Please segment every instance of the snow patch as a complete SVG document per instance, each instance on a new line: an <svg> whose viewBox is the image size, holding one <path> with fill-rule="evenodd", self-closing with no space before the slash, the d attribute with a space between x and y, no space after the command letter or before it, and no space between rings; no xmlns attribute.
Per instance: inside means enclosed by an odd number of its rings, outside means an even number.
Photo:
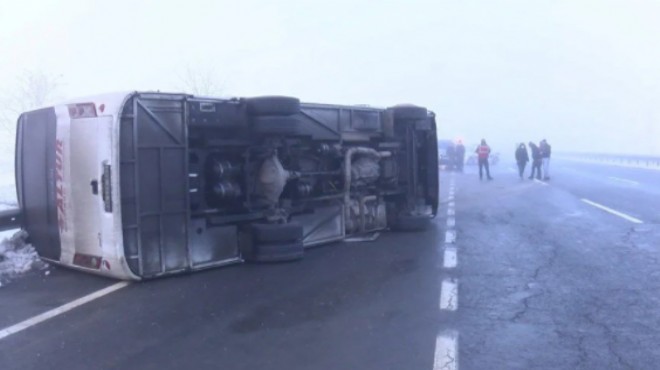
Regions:
<svg viewBox="0 0 660 370"><path fill-rule="evenodd" d="M21 230L16 232L9 238L5 237L0 244L0 287L5 284L10 280L28 272L34 270L44 270L48 268L48 264L40 260L39 256L33 246L25 242L27 235L25 231Z"/></svg>

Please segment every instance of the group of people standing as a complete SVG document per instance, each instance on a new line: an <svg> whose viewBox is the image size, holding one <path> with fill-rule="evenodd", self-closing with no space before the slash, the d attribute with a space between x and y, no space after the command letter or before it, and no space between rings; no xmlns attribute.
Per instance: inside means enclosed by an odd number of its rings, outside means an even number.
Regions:
<svg viewBox="0 0 660 370"><path fill-rule="evenodd" d="M544 138L538 145L532 142L528 142L531 151L532 163L532 170L529 179L550 180L549 169L552 148ZM479 176L482 181L485 172L487 180L494 180L490 174L489 163L489 158L491 153L491 149L484 138L474 152L477 154L479 169ZM530 159L527 147L524 143L521 143L516 150L515 155L519 171L520 178L523 179L526 166ZM459 156L460 169L462 170L463 159L465 151L463 144L459 141L456 152L461 154Z"/></svg>
<svg viewBox="0 0 660 370"><path fill-rule="evenodd" d="M537 146L534 142L529 142L529 146L532 156L532 167L529 179L548 180L550 179L549 174L549 168L551 153L551 147L544 138ZM517 149L515 155L519 171L520 178L523 179L526 166L530 160L526 145L522 142Z"/></svg>

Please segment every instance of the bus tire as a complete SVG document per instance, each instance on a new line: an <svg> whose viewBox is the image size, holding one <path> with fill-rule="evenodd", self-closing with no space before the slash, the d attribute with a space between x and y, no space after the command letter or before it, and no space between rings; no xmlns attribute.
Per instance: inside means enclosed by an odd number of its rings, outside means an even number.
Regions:
<svg viewBox="0 0 660 370"><path fill-rule="evenodd" d="M292 97L278 96L265 96L261 97L247 98L247 108L249 113L253 116L292 115L300 112L300 100Z"/></svg>
<svg viewBox="0 0 660 370"><path fill-rule="evenodd" d="M428 229L431 223L431 218L426 215L399 215L391 227L392 231L413 232L423 231Z"/></svg>
<svg viewBox="0 0 660 370"><path fill-rule="evenodd" d="M420 120L428 118L428 112L426 108L413 105L403 104L389 108L392 110L393 114L395 120Z"/></svg>
<svg viewBox="0 0 660 370"><path fill-rule="evenodd" d="M303 258L304 250L303 244L301 240L282 243L261 243L263 244L256 243L253 245L251 253L245 258L248 262L257 263L270 263L296 261Z"/></svg>
<svg viewBox="0 0 660 370"><path fill-rule="evenodd" d="M277 243L297 241L302 240L303 234L303 229L301 224L294 222L283 224L278 224L256 223L250 225L250 231L253 242L258 244L261 243Z"/></svg>

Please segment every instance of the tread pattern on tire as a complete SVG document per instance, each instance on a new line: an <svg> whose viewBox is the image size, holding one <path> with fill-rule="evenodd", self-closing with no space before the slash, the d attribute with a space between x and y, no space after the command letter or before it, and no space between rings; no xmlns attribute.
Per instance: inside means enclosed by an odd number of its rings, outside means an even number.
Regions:
<svg viewBox="0 0 660 370"><path fill-rule="evenodd" d="M275 224L257 223L250 225L250 230L254 243L269 243L288 242L302 240L303 232L302 224L291 222L286 224Z"/></svg>
<svg viewBox="0 0 660 370"><path fill-rule="evenodd" d="M290 243L258 244L255 245L252 254L248 260L251 262L259 262L263 263L274 262L283 262L299 260L303 258L304 250L302 241L288 242Z"/></svg>
<svg viewBox="0 0 660 370"><path fill-rule="evenodd" d="M397 120L419 120L428 118L428 112L426 108L413 105L399 105L389 108L393 111L394 119Z"/></svg>
<svg viewBox="0 0 660 370"><path fill-rule="evenodd" d="M293 222L284 224L275 224L257 223L250 225L249 230L252 242L251 249L244 257L246 261L262 263L292 261L301 259L304 253L303 236L303 230L302 225Z"/></svg>
<svg viewBox="0 0 660 370"><path fill-rule="evenodd" d="M283 96L263 96L261 97L247 98L247 104L248 112L254 116L287 115L292 115L300 112L300 100L296 98Z"/></svg>
<svg viewBox="0 0 660 370"><path fill-rule="evenodd" d="M429 227L431 223L431 219L429 216L413 215L400 215L390 229L397 231L424 231Z"/></svg>

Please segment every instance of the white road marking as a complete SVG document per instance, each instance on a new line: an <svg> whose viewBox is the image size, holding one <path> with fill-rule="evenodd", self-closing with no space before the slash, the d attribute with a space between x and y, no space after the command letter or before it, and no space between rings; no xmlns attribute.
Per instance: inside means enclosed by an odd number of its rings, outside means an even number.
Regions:
<svg viewBox="0 0 660 370"><path fill-rule="evenodd" d="M445 243L448 244L454 244L456 241L456 234L455 230L447 230L445 234Z"/></svg>
<svg viewBox="0 0 660 370"><path fill-rule="evenodd" d="M440 333L436 338L436 344L433 370L458 370L458 332L454 330L449 330ZM454 229L456 225L454 195L455 197L454 176L452 172L449 193L447 215L447 229L445 233L445 242L446 246L443 255L443 267L446 269L454 269L457 265L457 249L451 245L456 243L457 232ZM441 286L439 308L446 311L456 311L458 308L458 280L446 278L442 281Z"/></svg>
<svg viewBox="0 0 660 370"><path fill-rule="evenodd" d="M458 370L458 332L452 330L441 333L436 339L436 343L433 370Z"/></svg>
<svg viewBox="0 0 660 370"><path fill-rule="evenodd" d="M456 248L452 247L449 247L444 250L443 261L443 267L446 269L452 269L456 267L457 265L457 252Z"/></svg>
<svg viewBox="0 0 660 370"><path fill-rule="evenodd" d="M600 209L607 212L625 219L634 223L638 223L639 224L643 223L643 221L634 217L628 215L605 206L587 199L581 199L583 202Z"/></svg>
<svg viewBox="0 0 660 370"><path fill-rule="evenodd" d="M453 279L444 279L441 284L440 305L440 310L452 311L456 311L458 307L458 284L457 280Z"/></svg>
<svg viewBox="0 0 660 370"><path fill-rule="evenodd" d="M537 179L534 179L535 182L541 184L545 186L548 186L548 183L542 181Z"/></svg>
<svg viewBox="0 0 660 370"><path fill-rule="evenodd" d="M0 330L0 340L50 319L97 299L123 288L129 285L129 282L122 281L82 297L33 317L6 328Z"/></svg>
<svg viewBox="0 0 660 370"><path fill-rule="evenodd" d="M606 166L612 166L628 168L634 168L652 170L656 171L660 169L660 165L646 165L640 164L624 163L606 162L594 160L585 159L577 158L564 157L561 159L577 162L596 164Z"/></svg>
<svg viewBox="0 0 660 370"><path fill-rule="evenodd" d="M621 178L615 177L609 177L609 179L616 181L622 182L625 183L632 185L639 185L639 182L634 181Z"/></svg>

